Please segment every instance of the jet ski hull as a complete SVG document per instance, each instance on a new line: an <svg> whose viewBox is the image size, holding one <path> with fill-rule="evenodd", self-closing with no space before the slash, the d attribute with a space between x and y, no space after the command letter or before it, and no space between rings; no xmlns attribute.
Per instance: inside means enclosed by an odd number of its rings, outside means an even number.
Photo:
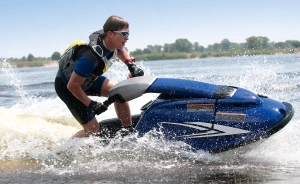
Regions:
<svg viewBox="0 0 300 184"><path fill-rule="evenodd" d="M291 104L286 102L280 102L262 95L258 95L248 90L232 86L224 86L194 81L179 79L157 78L156 77L139 77L132 80L127 80L118 84L110 91L109 100L117 96L116 101L128 101L138 97L146 93L161 93L156 99L144 105L141 109L141 114L132 116L133 122L133 132L137 132L141 136L154 129L159 130L164 138L171 141L182 141L188 144L195 150L203 150L212 153L216 153L243 146L257 141L270 136L282 129L292 118L294 114L294 110ZM118 134L116 133L122 129L120 121L116 118L99 122L101 129L101 137L110 139Z"/></svg>

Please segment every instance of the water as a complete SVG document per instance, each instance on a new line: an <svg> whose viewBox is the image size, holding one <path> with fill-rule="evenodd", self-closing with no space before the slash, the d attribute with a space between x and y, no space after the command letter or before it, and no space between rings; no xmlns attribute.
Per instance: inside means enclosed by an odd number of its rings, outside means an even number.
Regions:
<svg viewBox="0 0 300 184"><path fill-rule="evenodd" d="M257 93L266 95L277 100L290 102L295 107L295 115L291 122L282 130L268 139L237 149L214 155L209 154L202 151L194 152L182 149L185 145L181 142L170 142L150 136L159 132L152 132L140 138L133 144L129 139L137 135L122 140L116 139L107 146L102 145L97 138L89 138L69 141L70 137L82 127L75 121L66 107L57 97L54 91L54 80L58 67L45 67L13 69L7 61L1 60L0 67L0 183L273 183L298 183L300 176L300 150L299 135L300 129L298 112L300 105L299 93L300 85L300 55L281 55L279 56L264 56L178 60L160 61L145 61L137 64L149 75L196 80L217 84L231 85L246 88ZM115 82L124 80L128 72L122 63L115 63L106 75ZM138 113L141 106L157 96L156 94L147 94L130 102L131 109L133 114ZM97 116L98 120L114 117L116 116L112 105L104 114ZM106 98L92 97L96 100L103 101Z"/></svg>

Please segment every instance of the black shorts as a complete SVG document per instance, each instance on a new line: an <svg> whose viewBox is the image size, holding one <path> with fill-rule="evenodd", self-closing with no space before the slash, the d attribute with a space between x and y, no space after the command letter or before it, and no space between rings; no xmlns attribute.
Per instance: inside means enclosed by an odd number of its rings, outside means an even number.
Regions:
<svg viewBox="0 0 300 184"><path fill-rule="evenodd" d="M61 100L65 103L72 114L81 125L85 124L92 120L95 116L91 110L83 103L79 100L68 90L67 85L62 79L61 77L56 77L55 82L55 89L57 94ZM100 76L90 88L85 91L85 93L89 96L100 96L101 88L103 83L106 78L104 76Z"/></svg>

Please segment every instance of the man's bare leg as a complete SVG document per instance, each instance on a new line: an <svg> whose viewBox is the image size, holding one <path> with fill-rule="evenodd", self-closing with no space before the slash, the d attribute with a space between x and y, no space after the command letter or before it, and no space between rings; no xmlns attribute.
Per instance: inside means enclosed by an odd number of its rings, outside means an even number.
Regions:
<svg viewBox="0 0 300 184"><path fill-rule="evenodd" d="M121 122L123 127L127 127L132 125L131 111L130 110L129 103L127 102L121 103L115 102L117 103L114 103L116 113Z"/></svg>
<svg viewBox="0 0 300 184"><path fill-rule="evenodd" d="M93 134L94 135L98 134L100 130L100 128L99 124L96 119L97 118L93 118L91 121L86 124L82 125L83 126L83 130L81 130L74 134L71 138L71 139L76 138L78 138L87 137Z"/></svg>
<svg viewBox="0 0 300 184"><path fill-rule="evenodd" d="M129 104L128 102L122 103L115 102L114 105L116 113L121 122L123 127L131 126L132 124L131 113L130 109ZM103 84L101 90L101 96L106 96L107 98L109 89L113 87L114 85L115 84L111 81L107 79L103 82Z"/></svg>

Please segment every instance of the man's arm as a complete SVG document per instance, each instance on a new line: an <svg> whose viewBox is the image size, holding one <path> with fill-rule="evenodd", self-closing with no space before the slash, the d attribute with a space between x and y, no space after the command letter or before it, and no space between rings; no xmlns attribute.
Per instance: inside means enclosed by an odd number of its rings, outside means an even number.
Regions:
<svg viewBox="0 0 300 184"><path fill-rule="evenodd" d="M127 52L125 48L121 49L121 51L117 53L118 58L123 62L126 64L125 62L126 60L130 60L131 59L128 52Z"/></svg>
<svg viewBox="0 0 300 184"><path fill-rule="evenodd" d="M85 79L86 78L82 77L74 72L73 72L69 81L67 87L69 90L73 95L87 106L90 104L91 100L85 93L81 87L81 85L84 81Z"/></svg>
<svg viewBox="0 0 300 184"><path fill-rule="evenodd" d="M135 63L135 59L130 57L128 53L125 49L124 47L120 52L117 53L118 58L124 63L127 65L129 72L130 70L130 75L128 75L128 78L140 76L143 76L144 75L144 71L136 66Z"/></svg>
<svg viewBox="0 0 300 184"><path fill-rule="evenodd" d="M81 86L86 79L87 75L91 73L94 68L94 65L92 61L86 58L82 57L78 60L78 61L76 65L69 81L67 85L67 87L72 94L79 100L91 109L95 114L99 114L107 110L107 107L102 104L102 103L91 100L83 90Z"/></svg>

